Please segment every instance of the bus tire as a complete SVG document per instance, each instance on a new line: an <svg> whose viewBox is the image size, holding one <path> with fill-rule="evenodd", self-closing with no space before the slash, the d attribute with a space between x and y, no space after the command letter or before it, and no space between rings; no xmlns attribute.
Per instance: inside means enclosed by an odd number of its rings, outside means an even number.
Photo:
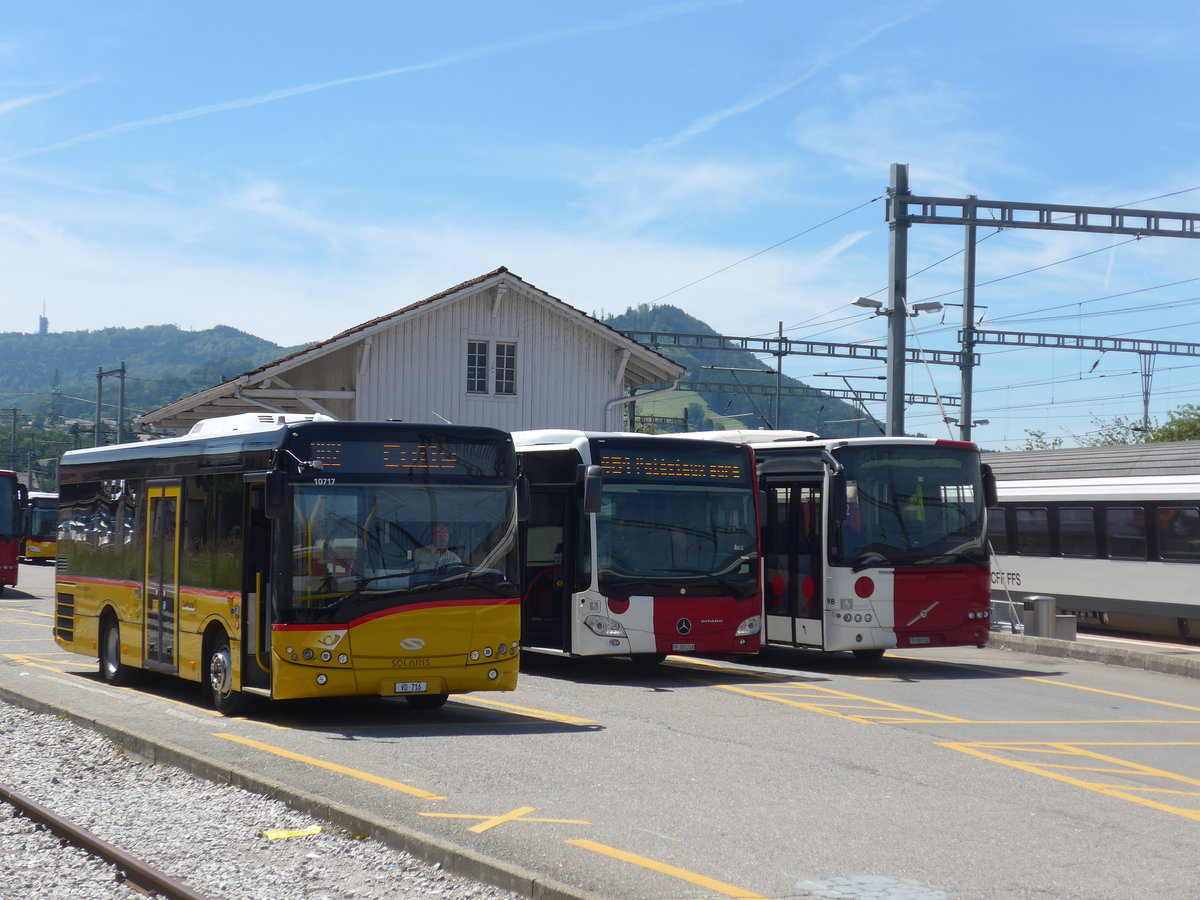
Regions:
<svg viewBox="0 0 1200 900"><path fill-rule="evenodd" d="M861 662L872 662L883 658L885 651L883 648L874 648L872 649L856 649L852 651L857 660Z"/></svg>
<svg viewBox="0 0 1200 900"><path fill-rule="evenodd" d="M435 710L440 708L447 702L449 693L439 693L437 694L418 694L406 695L405 699L413 708L421 710Z"/></svg>
<svg viewBox="0 0 1200 900"><path fill-rule="evenodd" d="M127 685L132 681L133 673L132 668L122 663L119 624L115 616L111 612L102 617L98 657L99 673L104 681L110 685L119 686Z"/></svg>
<svg viewBox="0 0 1200 900"><path fill-rule="evenodd" d="M217 711L227 716L237 715L245 706L246 698L244 694L233 689L233 662L230 641L224 632L220 632L211 640L206 671L206 680L207 692L212 705Z"/></svg>

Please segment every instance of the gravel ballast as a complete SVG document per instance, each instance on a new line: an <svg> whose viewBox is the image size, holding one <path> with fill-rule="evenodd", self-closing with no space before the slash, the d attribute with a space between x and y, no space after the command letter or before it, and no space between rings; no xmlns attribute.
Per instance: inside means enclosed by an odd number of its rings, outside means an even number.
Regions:
<svg viewBox="0 0 1200 900"><path fill-rule="evenodd" d="M450 900L518 900L519 895L443 871L440 867L373 840L361 838L269 798L231 786L211 783L169 766L151 764L128 755L106 737L62 719L0 702L0 783L160 870L198 893L222 900L362 900L404 898ZM118 881L115 869L66 844L2 804L0 815L0 896L6 900L124 900L145 895ZM320 827L319 833L269 838L267 832L290 834Z"/></svg>

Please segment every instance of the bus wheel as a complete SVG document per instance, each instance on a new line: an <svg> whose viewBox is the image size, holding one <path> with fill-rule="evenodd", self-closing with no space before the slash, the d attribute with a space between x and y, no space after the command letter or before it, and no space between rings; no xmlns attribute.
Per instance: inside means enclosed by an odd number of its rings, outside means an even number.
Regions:
<svg viewBox="0 0 1200 900"><path fill-rule="evenodd" d="M109 614L102 620L99 650L99 673L106 683L116 686L127 685L132 679L133 670L121 662L121 653L119 625L115 617Z"/></svg>
<svg viewBox="0 0 1200 900"><path fill-rule="evenodd" d="M885 655L885 650L881 648L873 649L856 649L852 651L855 657L861 662L869 662L881 659Z"/></svg>
<svg viewBox="0 0 1200 900"><path fill-rule="evenodd" d="M636 653L631 655L632 660L635 664L643 666L657 666L664 662L667 654L663 653Z"/></svg>
<svg viewBox="0 0 1200 900"><path fill-rule="evenodd" d="M418 694L406 695L405 699L409 704L416 709L425 710L433 710L441 708L448 700L449 693L439 693L437 694Z"/></svg>
<svg viewBox="0 0 1200 900"><path fill-rule="evenodd" d="M222 632L212 642L208 665L208 683L210 696L213 707L224 715L231 716L238 714L244 706L245 695L232 689L233 672L232 653L228 637Z"/></svg>

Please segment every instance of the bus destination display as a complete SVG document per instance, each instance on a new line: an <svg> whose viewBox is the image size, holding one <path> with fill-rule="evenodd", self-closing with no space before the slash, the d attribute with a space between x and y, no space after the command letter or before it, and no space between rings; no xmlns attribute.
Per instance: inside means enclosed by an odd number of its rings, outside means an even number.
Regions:
<svg viewBox="0 0 1200 900"><path fill-rule="evenodd" d="M347 441L313 440L310 445L311 458L320 463L322 472L367 472L383 474L408 475L436 474L442 476L493 477L504 473L502 446L493 443L464 441L437 441L415 437L410 440Z"/></svg>
<svg viewBox="0 0 1200 900"><path fill-rule="evenodd" d="M660 453L649 452L643 447L631 452L622 452L620 448L607 446L600 449L595 458L603 470L606 479L639 481L672 482L740 483L750 476L744 455L737 453L716 453L699 445L696 453L674 452L670 450Z"/></svg>

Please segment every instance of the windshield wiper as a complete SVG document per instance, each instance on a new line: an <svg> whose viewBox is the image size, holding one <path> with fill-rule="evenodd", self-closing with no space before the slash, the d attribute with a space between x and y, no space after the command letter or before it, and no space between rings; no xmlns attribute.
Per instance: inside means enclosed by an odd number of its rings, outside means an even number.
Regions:
<svg viewBox="0 0 1200 900"><path fill-rule="evenodd" d="M858 572L871 567L886 567L894 564L885 556L877 551L869 550L861 553L855 558L851 565L853 572Z"/></svg>

